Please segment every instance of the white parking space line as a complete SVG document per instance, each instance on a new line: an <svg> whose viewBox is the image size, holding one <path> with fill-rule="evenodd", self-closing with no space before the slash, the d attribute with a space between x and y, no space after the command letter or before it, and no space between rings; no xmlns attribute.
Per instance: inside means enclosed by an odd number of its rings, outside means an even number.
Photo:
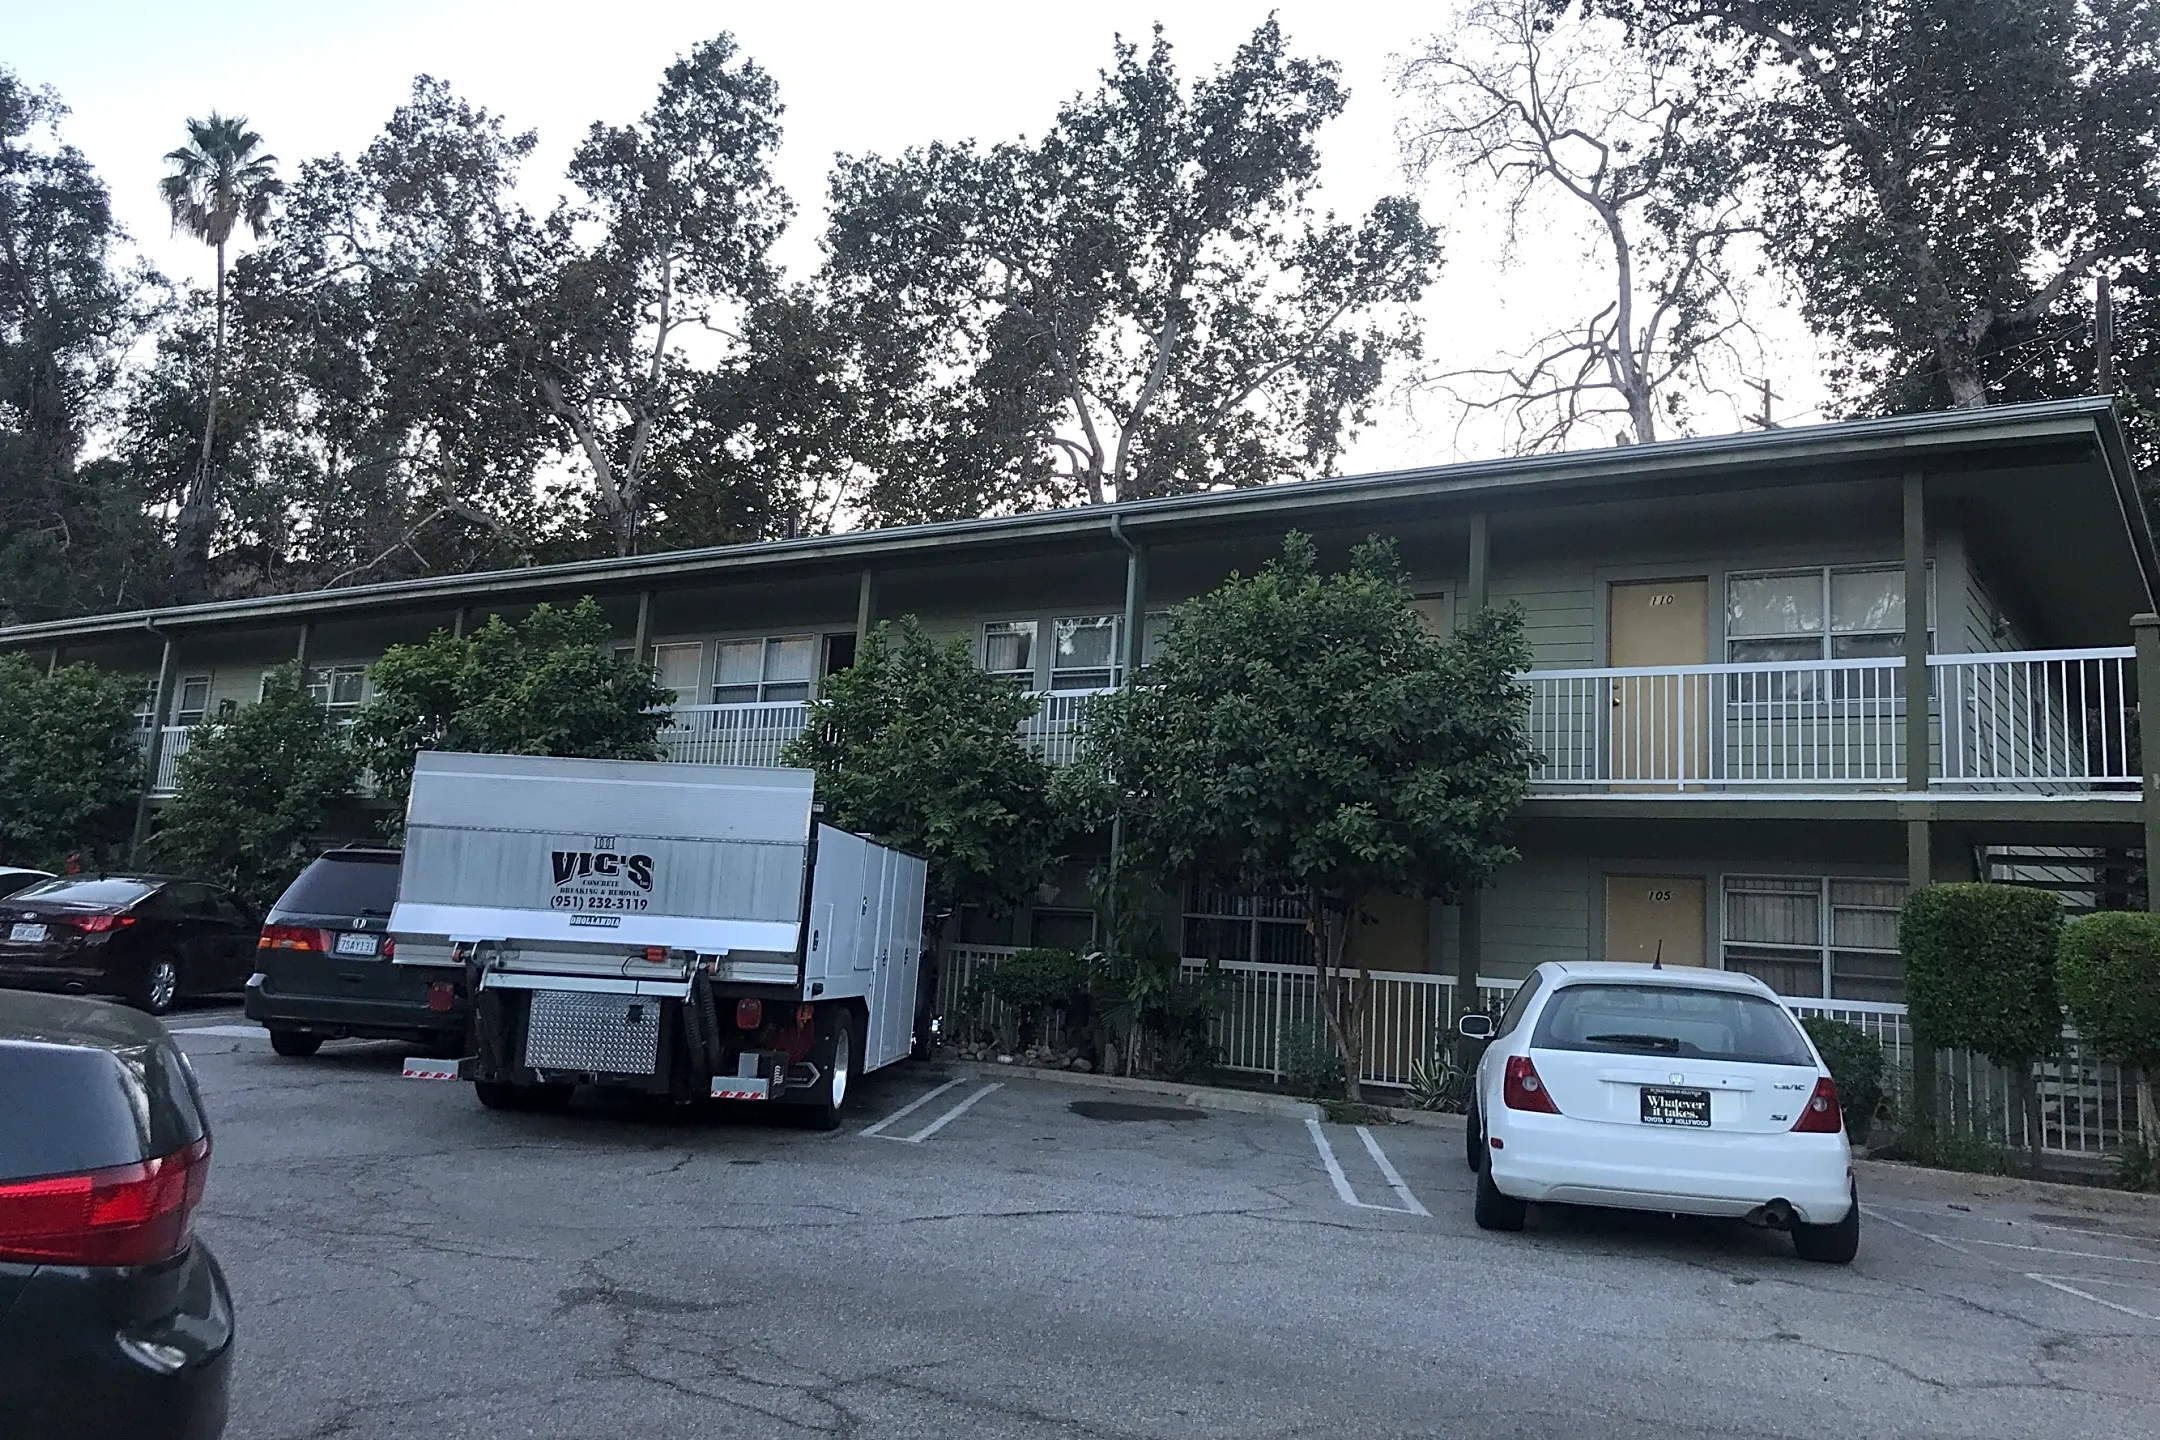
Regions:
<svg viewBox="0 0 2160 1440"><path fill-rule="evenodd" d="M1002 1082L993 1082L974 1092L912 1134L902 1135L887 1133L887 1127L945 1093L967 1081L955 1080L936 1088L900 1110L860 1132L861 1136L897 1141L901 1143L920 1144L951 1123L991 1093L1002 1088Z"/></svg>
<svg viewBox="0 0 2160 1440"><path fill-rule="evenodd" d="M2123 1260L2144 1264L2153 1262L2132 1257L2072 1252L1983 1240L1954 1241L1898 1220L1872 1206L1863 1205L1864 1215L1970 1258L2010 1269L1972 1251L1971 1244L1989 1245L2025 1251L2037 1251L2113 1262ZM2033 1282L2120 1313L2145 1320L2160 1321L2160 1316L2103 1298L2069 1282L2073 1278L2085 1285L2148 1287L2146 1282L2115 1281L2086 1276L2064 1277L2032 1272L2014 1272Z"/></svg>
<svg viewBox="0 0 2160 1440"><path fill-rule="evenodd" d="M2040 1273L2025 1272L2025 1278L2051 1288L2077 1297L2116 1312L2149 1321L2160 1321L2160 1316L2106 1299L2067 1282L2064 1278ZM2106 1281L2083 1276L2077 1278L2085 1284L2115 1285L2129 1283Z"/></svg>
<svg viewBox="0 0 2160 1440"><path fill-rule="evenodd" d="M1357 1130L1367 1150L1394 1192L1411 1213L1430 1218L1430 1213L1412 1193L1380 1146L1368 1127L1358 1126Z"/></svg>
<svg viewBox="0 0 2160 1440"><path fill-rule="evenodd" d="M1308 1118L1305 1124L1340 1200L1348 1206L1359 1209L1429 1217L1429 1213L1408 1189L1367 1128L1357 1127L1366 1148L1399 1198L1407 1202L1402 1206L1373 1204L1359 1199L1318 1120Z"/></svg>
<svg viewBox="0 0 2160 1440"><path fill-rule="evenodd" d="M949 1081L931 1090L910 1103L860 1132L864 1136L878 1136L888 1127L926 1105L941 1095L966 1083L965 1077Z"/></svg>
<svg viewBox="0 0 2160 1440"><path fill-rule="evenodd" d="M252 1024L240 1025L215 1025L174 1028L169 1031L175 1035L196 1035L238 1038L268 1038L268 1031L261 1026Z"/></svg>

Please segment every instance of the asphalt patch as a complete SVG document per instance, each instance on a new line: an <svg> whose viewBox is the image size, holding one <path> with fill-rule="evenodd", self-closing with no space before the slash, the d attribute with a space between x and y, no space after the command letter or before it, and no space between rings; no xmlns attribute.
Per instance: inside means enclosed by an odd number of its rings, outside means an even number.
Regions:
<svg viewBox="0 0 2160 1440"><path fill-rule="evenodd" d="M1072 1101L1068 1107L1071 1112L1093 1120L1118 1122L1135 1121L1158 1121L1178 1122L1207 1119L1206 1111L1190 1107L1149 1105L1127 1102L1096 1100Z"/></svg>

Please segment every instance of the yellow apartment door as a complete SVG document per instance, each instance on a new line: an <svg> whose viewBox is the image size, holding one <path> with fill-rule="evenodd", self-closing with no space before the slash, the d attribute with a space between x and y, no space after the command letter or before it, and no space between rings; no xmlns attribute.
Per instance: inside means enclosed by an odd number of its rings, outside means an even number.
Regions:
<svg viewBox="0 0 2160 1440"><path fill-rule="evenodd" d="M1606 960L1698 966L1705 964L1705 880L1699 876L1608 875L1605 884L1604 927Z"/></svg>
<svg viewBox="0 0 2160 1440"><path fill-rule="evenodd" d="M1610 682L1610 779L1666 783L1615 787L1629 790L1679 787L1708 779L1709 684L1706 675L1615 676ZM1610 665L1615 668L1695 666L1705 663L1708 640L1708 582L1699 578L1613 584L1609 588L1608 644Z"/></svg>

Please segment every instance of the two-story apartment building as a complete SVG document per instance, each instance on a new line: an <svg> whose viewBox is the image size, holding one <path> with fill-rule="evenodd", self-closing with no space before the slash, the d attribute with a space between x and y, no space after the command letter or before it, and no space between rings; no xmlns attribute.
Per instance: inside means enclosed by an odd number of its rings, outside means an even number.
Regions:
<svg viewBox="0 0 2160 1440"><path fill-rule="evenodd" d="M1265 562L1294 527L1338 557L1367 535L1393 536L1428 620L1443 631L1483 605L1520 604L1536 659L1523 684L1540 761L1515 834L1523 858L1460 906L1402 899L1375 904L1354 943L1380 969L1510 978L1544 959L1597 956L1743 968L1790 994L1890 1003L1903 993L1895 916L1910 885L1978 874L1991 848L2118 856L2143 845L2131 617L2153 608L2160 568L2113 412L2100 400L1928 415L1421 469L1082 509L105 615L0 630L0 647L155 676L143 714L150 785L166 789L188 726L255 699L266 669L299 656L333 710L358 705L382 648L535 604L593 595L679 699L667 743L681 760L770 764L818 689L877 620L911 612L1043 698L1028 735L1054 759L1069 752L1091 694L1124 683L1166 607ZM1171 918L1189 954L1294 962L1308 943L1296 905L1275 896L1190 892ZM971 944L1062 943L1086 937L1085 861L1013 919L959 916L951 937Z"/></svg>

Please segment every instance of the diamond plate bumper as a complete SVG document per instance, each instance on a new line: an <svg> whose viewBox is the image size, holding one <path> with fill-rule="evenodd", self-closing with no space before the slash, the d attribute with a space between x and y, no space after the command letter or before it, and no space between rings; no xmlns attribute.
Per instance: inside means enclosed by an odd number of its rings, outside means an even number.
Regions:
<svg viewBox="0 0 2160 1440"><path fill-rule="evenodd" d="M652 1075L656 1069L662 1002L658 999L597 992L534 990L531 997L524 1056L526 1066L538 1071L560 1070L629 1075Z"/></svg>

